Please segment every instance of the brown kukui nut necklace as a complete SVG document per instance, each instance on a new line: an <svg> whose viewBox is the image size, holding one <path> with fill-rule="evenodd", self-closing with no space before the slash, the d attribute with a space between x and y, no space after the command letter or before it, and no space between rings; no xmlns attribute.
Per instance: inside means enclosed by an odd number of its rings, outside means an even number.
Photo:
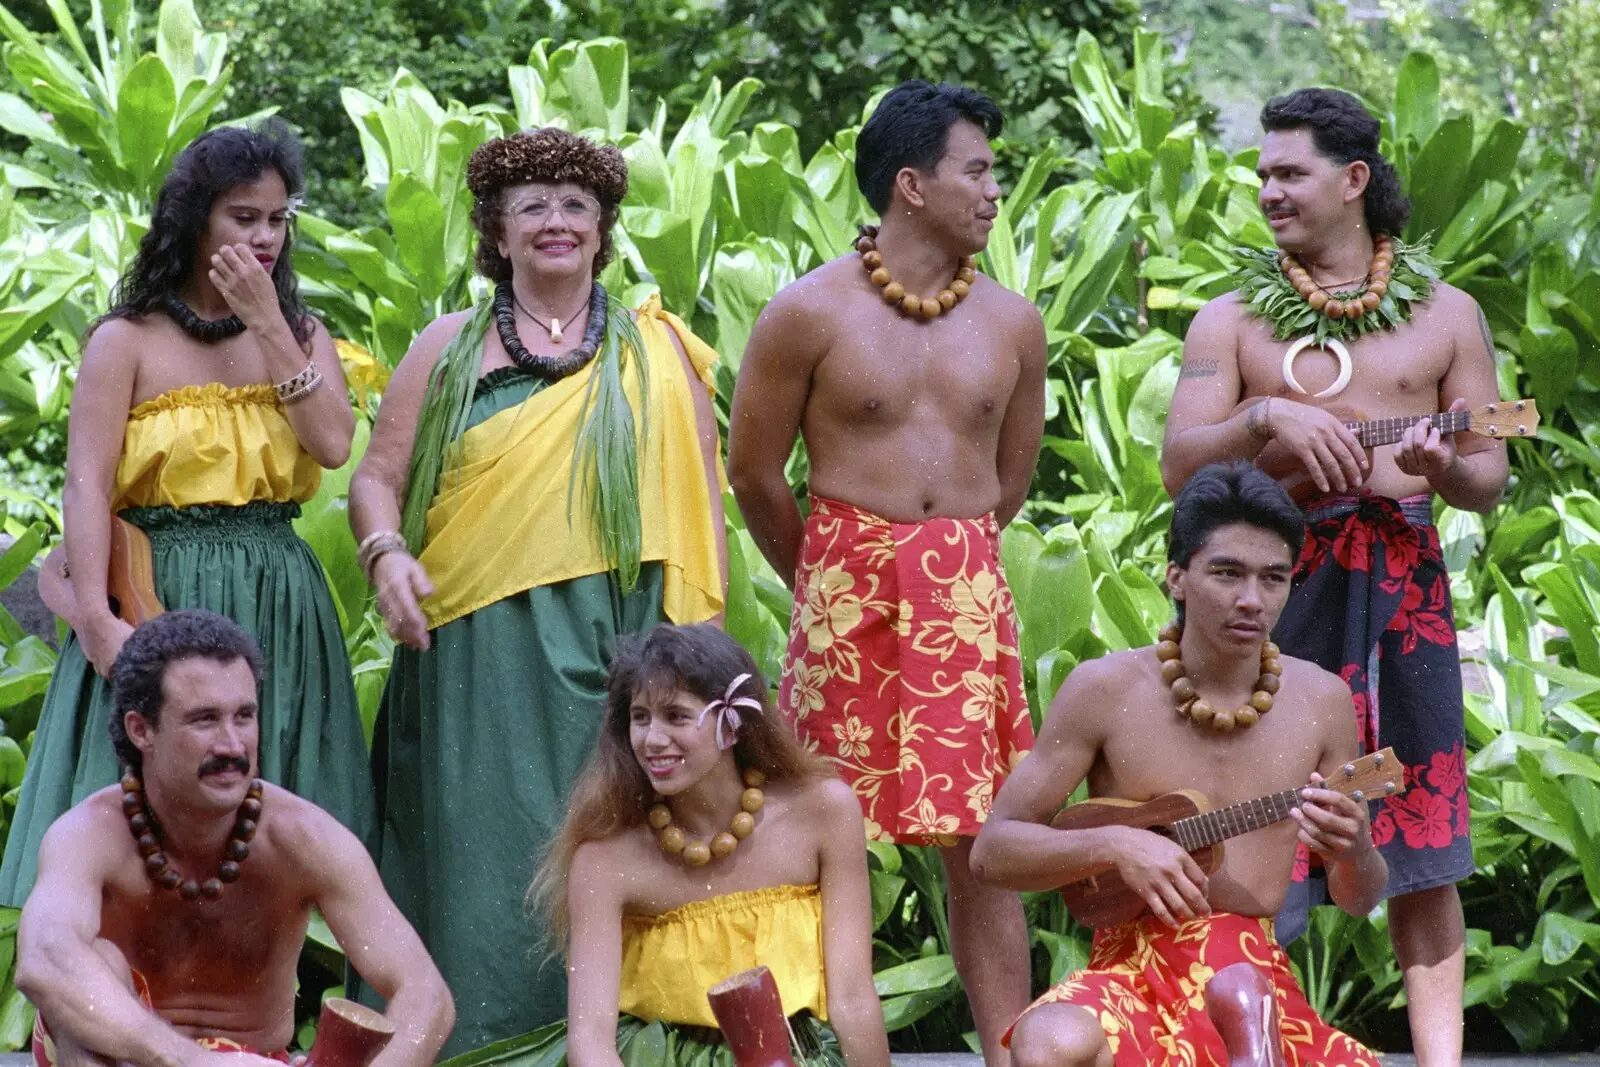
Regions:
<svg viewBox="0 0 1600 1067"><path fill-rule="evenodd" d="M873 284L879 287L885 303L897 306L903 315L924 320L931 320L952 309L967 296L976 277L975 258L969 255L961 257L953 280L933 298L925 298L906 292L902 284L893 280L877 247L878 226L861 225L855 247Z"/></svg>
<svg viewBox="0 0 1600 1067"><path fill-rule="evenodd" d="M666 803L658 802L649 809L647 818L651 828L657 832L659 845L665 853L678 855L687 867L705 866L713 857L724 858L735 851L739 841L749 836L755 828L754 815L762 810L765 799L761 786L765 784L765 775L755 770L746 770L743 774L745 789L741 795L741 811L733 817L729 829L715 835L709 842L687 840L683 830L673 823L671 810Z"/></svg>
<svg viewBox="0 0 1600 1067"><path fill-rule="evenodd" d="M130 770L121 780L123 810L149 876L160 888L177 891L182 899L189 901L202 897L208 900L220 899L224 884L237 881L240 876L240 864L249 856L249 843L255 836L262 810L263 779L254 778L238 811L238 817L225 848L225 856L215 876L202 882L184 878L171 868L158 836L159 827L147 804L141 779Z"/></svg>
<svg viewBox="0 0 1600 1067"><path fill-rule="evenodd" d="M1186 674L1181 658L1180 642L1182 629L1175 621L1162 629L1156 649L1163 681L1170 686L1177 713L1201 726L1207 726L1221 734L1252 726L1273 707L1274 695L1279 689L1282 668L1278 647L1270 640L1263 642L1260 653L1260 673L1250 700L1235 710L1215 709L1199 695L1193 682Z"/></svg>
<svg viewBox="0 0 1600 1067"><path fill-rule="evenodd" d="M1313 280L1307 270L1294 255L1286 252L1279 255L1279 266L1290 283L1313 310L1320 312L1330 319L1358 319L1377 310L1388 289L1394 258L1393 244L1388 235L1379 233L1374 240L1374 255L1369 268L1364 294L1342 300L1333 298L1328 291Z"/></svg>

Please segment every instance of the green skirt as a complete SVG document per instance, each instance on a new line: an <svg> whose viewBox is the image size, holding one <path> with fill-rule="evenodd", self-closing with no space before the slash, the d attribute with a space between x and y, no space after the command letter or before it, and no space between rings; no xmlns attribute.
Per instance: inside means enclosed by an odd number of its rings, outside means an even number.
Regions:
<svg viewBox="0 0 1600 1067"><path fill-rule="evenodd" d="M617 1049L624 1067L734 1067L734 1060L719 1030L711 1028L666 1024L658 1021L647 1024L633 1016L621 1015L617 1028ZM518 1037L501 1041L440 1063L437 1067L567 1067L567 1024L564 1020ZM801 1012L790 1019L796 1062L804 1067L845 1067L834 1032L809 1012Z"/></svg>
<svg viewBox="0 0 1600 1067"><path fill-rule="evenodd" d="M561 822L571 787L593 750L604 712L607 674L618 636L641 633L661 621L662 564L645 563L635 590L624 597L611 574L596 574L537 588L498 601L436 629L427 653L398 647L374 730L372 760L380 814L379 868L389 893L422 937L454 995L458 1021L443 1054L454 1055L552 1023L566 1015L565 969L522 902L543 851Z"/></svg>
<svg viewBox="0 0 1600 1067"><path fill-rule="evenodd" d="M239 507L209 506L127 509L120 514L150 534L157 596L167 610L208 609L233 618L260 642L264 661L260 711L259 774L321 806L366 841L371 840L374 823L372 788L364 738L343 636L320 562L290 526L299 504L258 501ZM110 741L111 688L86 659L74 634L64 644L45 698L0 870L0 903L20 908L36 879L39 843L50 824L70 807L119 778L119 765Z"/></svg>

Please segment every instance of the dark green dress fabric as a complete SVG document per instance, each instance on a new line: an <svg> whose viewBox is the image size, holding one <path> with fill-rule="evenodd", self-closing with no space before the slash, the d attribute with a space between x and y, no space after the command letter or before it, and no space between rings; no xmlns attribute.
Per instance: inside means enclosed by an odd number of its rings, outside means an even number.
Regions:
<svg viewBox="0 0 1600 1067"><path fill-rule="evenodd" d="M624 597L612 573L591 575L527 590L434 629L428 652L397 648L376 724L372 755L380 818L379 868L389 892L423 939L455 997L457 1024L443 1055L453 1055L544 1026L566 1015L565 973L522 903L542 850L559 824L572 785L594 746L603 714L607 670L619 636L641 632L663 620L661 563L645 563L636 590ZM544 382L512 367L487 374L477 385L467 424L474 425L530 397Z"/></svg>
<svg viewBox="0 0 1600 1067"><path fill-rule="evenodd" d="M120 516L145 529L151 540L157 596L166 610L207 609L233 618L259 641L265 666L261 696L259 758L261 776L323 807L366 841L372 841L375 821L371 778L350 667L337 613L319 560L290 525L300 505L257 500L239 507L214 505L126 509ZM119 766L108 734L111 686L94 672L74 635L64 643L43 706L0 871L0 904L20 908L36 879L39 843L51 822L86 796L119 780Z"/></svg>

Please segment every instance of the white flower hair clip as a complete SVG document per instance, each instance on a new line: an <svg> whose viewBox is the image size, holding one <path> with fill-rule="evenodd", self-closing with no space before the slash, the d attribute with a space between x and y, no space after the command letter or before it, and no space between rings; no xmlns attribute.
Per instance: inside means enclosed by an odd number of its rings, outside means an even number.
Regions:
<svg viewBox="0 0 1600 1067"><path fill-rule="evenodd" d="M741 685L750 679L752 675L747 672L739 675L729 684L723 697L708 702L697 720L697 727L701 726L708 714L716 714L716 740L720 751L730 748L736 743L738 730L742 722L739 707L760 715L763 709L761 702L751 697L736 697L735 693ZM724 735L725 724L728 731Z"/></svg>
<svg viewBox="0 0 1600 1067"><path fill-rule="evenodd" d="M305 199L303 195L291 195L288 200L286 214L291 219L296 217L305 203Z"/></svg>

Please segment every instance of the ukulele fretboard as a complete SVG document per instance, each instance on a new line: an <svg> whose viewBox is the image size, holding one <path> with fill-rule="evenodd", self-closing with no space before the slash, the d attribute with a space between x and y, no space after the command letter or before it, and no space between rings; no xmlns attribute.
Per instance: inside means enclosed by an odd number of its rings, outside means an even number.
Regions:
<svg viewBox="0 0 1600 1067"><path fill-rule="evenodd" d="M1347 428L1352 431L1361 445L1365 448L1397 443L1408 429L1425 418L1431 419L1433 427L1444 433L1455 433L1469 429L1471 413L1466 411L1436 413L1430 416L1416 415L1401 416L1375 420L1346 423Z"/></svg>
<svg viewBox="0 0 1600 1067"><path fill-rule="evenodd" d="M1289 817L1290 811L1300 803L1299 788L1288 790L1184 818L1172 824L1173 837L1181 847L1191 851L1271 825Z"/></svg>

